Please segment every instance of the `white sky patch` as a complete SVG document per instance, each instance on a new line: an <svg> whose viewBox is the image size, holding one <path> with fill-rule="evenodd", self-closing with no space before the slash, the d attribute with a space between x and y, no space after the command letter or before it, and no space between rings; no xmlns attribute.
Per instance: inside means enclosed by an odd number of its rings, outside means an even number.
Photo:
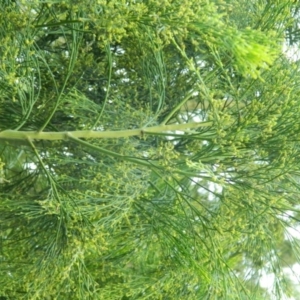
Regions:
<svg viewBox="0 0 300 300"><path fill-rule="evenodd" d="M283 270L290 280L295 284L294 288L296 288L296 290L300 292L300 284L299 286L300 280L300 264L296 263L290 268L284 268ZM269 273L263 272L263 276L260 280L260 286L268 291L271 297L273 295L272 290L273 292L275 281L275 277L274 273ZM285 297L281 299L283 300L298 300L296 299L297 298L284 296ZM279 299L274 296L272 299L276 300Z"/></svg>
<svg viewBox="0 0 300 300"><path fill-rule="evenodd" d="M216 193L220 194L222 192L223 188L222 186L216 183L210 182L209 181L208 187L210 191L210 193L208 195L208 201L214 201L216 200L216 196L213 194Z"/></svg>
<svg viewBox="0 0 300 300"><path fill-rule="evenodd" d="M299 263L295 263L291 268L284 268L284 271L289 277L293 282L293 283L298 284L300 283L300 265ZM300 292L300 286L299 284L298 289Z"/></svg>
<svg viewBox="0 0 300 300"><path fill-rule="evenodd" d="M193 119L195 122L199 122L206 121L202 118L200 117L202 116L196 115L193 117Z"/></svg>
<svg viewBox="0 0 300 300"><path fill-rule="evenodd" d="M36 164L32 162L28 163L25 163L24 165L25 169L30 170L30 173L37 169L37 164Z"/></svg>
<svg viewBox="0 0 300 300"><path fill-rule="evenodd" d="M274 273L268 274L264 272L262 278L260 280L260 286L266 289L270 292L272 290L274 283L275 279L275 275Z"/></svg>
<svg viewBox="0 0 300 300"><path fill-rule="evenodd" d="M300 240L300 226L297 226L293 228L291 227L290 227L286 229L288 233L289 234L294 238L295 238Z"/></svg>
<svg viewBox="0 0 300 300"><path fill-rule="evenodd" d="M183 69L179 72L182 74L188 74L189 73L189 69L185 68L186 69Z"/></svg>
<svg viewBox="0 0 300 300"><path fill-rule="evenodd" d="M289 221L291 217L295 216L294 215L294 212L289 210L286 211L278 216L279 218L285 221Z"/></svg>
<svg viewBox="0 0 300 300"><path fill-rule="evenodd" d="M283 268L283 271L286 276L294 283L294 288L300 293L300 263L296 263L290 267ZM272 296L272 291L274 290L275 278L275 274L273 273L267 273L263 270L262 277L260 280L260 285L268 291L271 296ZM300 226L296 226L298 227L292 228L290 227L286 229L287 233L286 234L286 239L290 240L291 239L300 239ZM285 220L288 221L290 217L294 215L294 213L290 211L287 211L285 215L280 217ZM285 296L285 297L281 299L288 300L298 300L293 297L289 297Z"/></svg>
<svg viewBox="0 0 300 300"><path fill-rule="evenodd" d="M120 69L119 69L115 71L115 74L120 75L126 75L127 73L126 69L124 68Z"/></svg>
<svg viewBox="0 0 300 300"><path fill-rule="evenodd" d="M288 240L292 238L296 238L296 239L300 240L300 226L295 226L297 227L287 227L286 230L285 239ZM278 214L278 218L282 219L284 221L289 223L292 217L294 217L295 214L294 211L287 210L279 215Z"/></svg>
<svg viewBox="0 0 300 300"><path fill-rule="evenodd" d="M115 55L120 56L125 54L125 50L119 46L117 46L115 50L112 46L111 49L111 51L115 51Z"/></svg>
<svg viewBox="0 0 300 300"><path fill-rule="evenodd" d="M298 45L294 45L290 46L285 43L283 45L283 52L288 59L295 62L296 61L298 61L300 57L299 49Z"/></svg>

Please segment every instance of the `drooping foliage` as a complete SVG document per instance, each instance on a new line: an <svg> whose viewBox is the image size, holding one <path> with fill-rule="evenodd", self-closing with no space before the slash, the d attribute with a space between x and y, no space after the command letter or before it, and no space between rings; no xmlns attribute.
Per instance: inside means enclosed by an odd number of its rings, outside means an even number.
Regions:
<svg viewBox="0 0 300 300"><path fill-rule="evenodd" d="M290 229L299 227L299 151L300 76L298 62L287 58L282 49L287 40L296 44L298 4L291 0L253 1L164 0L60 1L34 1L2 1L0 8L0 225L1 234L0 255L0 295L7 299L272 299L297 294L283 269L299 261L299 240L290 234ZM275 275L276 281L272 292L260 287L260 279L264 273Z"/></svg>

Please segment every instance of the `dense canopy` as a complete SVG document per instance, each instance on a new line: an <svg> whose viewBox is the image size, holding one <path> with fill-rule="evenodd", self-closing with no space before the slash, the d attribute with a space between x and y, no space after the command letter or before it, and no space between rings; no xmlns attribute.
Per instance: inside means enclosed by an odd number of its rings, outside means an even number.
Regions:
<svg viewBox="0 0 300 300"><path fill-rule="evenodd" d="M300 212L299 162L300 148L300 72L298 58L288 56L284 49L298 49L299 36L298 15L300 4L291 0L158 0L18 1L0 0L0 295L0 299L173 299L284 299L289 296L299 297L299 291L285 271L300 262L299 238L290 230L299 228ZM260 279L270 273L275 277L272 289L263 288Z"/></svg>

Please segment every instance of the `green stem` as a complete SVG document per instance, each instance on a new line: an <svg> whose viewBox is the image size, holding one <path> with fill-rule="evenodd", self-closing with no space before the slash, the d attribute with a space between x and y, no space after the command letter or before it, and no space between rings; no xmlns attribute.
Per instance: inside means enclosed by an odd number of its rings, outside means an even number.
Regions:
<svg viewBox="0 0 300 300"><path fill-rule="evenodd" d="M133 136L143 136L147 134L166 133L164 134L168 135L167 131L185 131L192 128L207 127L212 126L212 122L193 122L193 123L162 125L160 125L151 127L135 129L128 130L112 131L91 131L87 130L81 131L76 131L50 132L28 131L6 130L0 132L0 140L63 140L67 140L71 136L75 138L83 138L87 139L92 138L96 139L105 138L123 138Z"/></svg>

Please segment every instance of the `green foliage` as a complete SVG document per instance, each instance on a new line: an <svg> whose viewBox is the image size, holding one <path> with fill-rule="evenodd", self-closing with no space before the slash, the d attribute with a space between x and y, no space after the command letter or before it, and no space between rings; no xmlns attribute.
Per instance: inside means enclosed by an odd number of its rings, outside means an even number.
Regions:
<svg viewBox="0 0 300 300"><path fill-rule="evenodd" d="M299 261L299 240L289 234L289 229L299 227L299 140L300 88L299 63L288 60L281 50L283 42L296 20L297 5L290 1L212 1L200 0L96 1L92 0L87 3L78 1L4 1L0 8L0 196L0 296L10 299L275 299L297 294L282 270ZM275 274L276 282L272 296L259 282L263 272ZM32 140L32 131L42 137L54 135L60 138ZM105 137L91 138L93 131L107 133Z"/></svg>

